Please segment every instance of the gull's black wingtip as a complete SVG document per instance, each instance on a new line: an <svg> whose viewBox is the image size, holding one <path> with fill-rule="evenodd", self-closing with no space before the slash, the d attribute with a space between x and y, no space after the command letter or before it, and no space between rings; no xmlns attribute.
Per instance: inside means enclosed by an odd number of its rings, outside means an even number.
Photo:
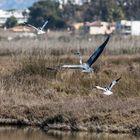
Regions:
<svg viewBox="0 0 140 140"><path fill-rule="evenodd" d="M122 78L120 77L115 81L117 82Z"/></svg>

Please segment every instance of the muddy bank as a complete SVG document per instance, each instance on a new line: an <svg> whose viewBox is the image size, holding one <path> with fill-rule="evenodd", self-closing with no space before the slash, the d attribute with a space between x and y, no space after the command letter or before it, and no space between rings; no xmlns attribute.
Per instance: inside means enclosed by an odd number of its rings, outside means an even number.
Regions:
<svg viewBox="0 0 140 140"><path fill-rule="evenodd" d="M130 133L134 135L138 135L139 137L140 133L140 127L138 126L114 126L116 125L112 126L112 125L107 126L105 125L101 126L99 125L95 126L91 124L87 124L83 125L78 124L74 126L73 126L66 124L48 124L47 126L41 127L43 130L47 132L49 130L54 130L69 131L84 131L88 132L103 133L117 133L115 134L122 133Z"/></svg>
<svg viewBox="0 0 140 140"><path fill-rule="evenodd" d="M28 126L36 126L42 128L42 130L46 131L53 129L53 130L72 131L84 131L95 132L118 133L131 133L136 135L140 135L140 108L139 110L140 105L138 97L134 98L125 98L127 99L112 97L107 98L101 97L96 97L96 99L88 96L83 98L82 97L78 97L74 99L68 99L62 102L54 102L46 103L46 105L34 106L27 106L23 105L13 106L4 106L0 108L0 125L12 125L23 126L21 125Z"/></svg>
<svg viewBox="0 0 140 140"><path fill-rule="evenodd" d="M131 126L123 125L125 126L109 125L94 125L90 122L86 124L73 124L59 123L49 124L39 122L37 123L30 123L29 120L21 120L13 119L7 118L9 119L0 119L0 125L3 126L19 126L17 127L25 126L23 127L29 126L33 126L40 127L43 131L48 132L49 130L53 130L68 131L86 132L104 133L116 133L114 134L123 133L129 133L138 136L140 136L140 126L136 125L136 124Z"/></svg>

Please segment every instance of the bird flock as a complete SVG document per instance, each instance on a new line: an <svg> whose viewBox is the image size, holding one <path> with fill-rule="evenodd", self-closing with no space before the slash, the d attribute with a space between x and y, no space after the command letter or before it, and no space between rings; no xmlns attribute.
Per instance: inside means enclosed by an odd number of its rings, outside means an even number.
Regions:
<svg viewBox="0 0 140 140"><path fill-rule="evenodd" d="M66 69L77 69L85 73L89 73L94 72L94 68L90 66L94 65L93 64L99 57L102 53L106 46L110 38L110 35L108 35L107 39L95 50L96 51L92 53L88 60L84 63L83 63L81 54L80 53L79 51L78 53L80 60L80 64L65 64L61 66L61 68ZM117 84L121 78L120 76L118 79L112 81L110 85L104 87L96 86L94 87L97 89L102 91L101 93L105 95L111 95L113 94L112 89L115 84L116 86L116 82ZM29 26L35 29L37 34L39 35L41 34L45 34L45 33L44 29L47 24L48 24L48 20L46 20L42 27L40 27L38 28L30 24L26 24Z"/></svg>
<svg viewBox="0 0 140 140"><path fill-rule="evenodd" d="M85 63L82 62L82 58L80 52L78 52L78 54L80 58L80 64L76 64L74 65L70 64L66 64L61 66L62 68L73 69L79 69L83 72L88 73L94 72L94 68L91 67L94 62L96 61L103 51L107 44L110 38L110 36L107 37L107 38L102 45L101 45L96 49ZM121 78L121 77L116 80L113 80L110 85L105 87L95 86L95 88L100 90L102 91L101 93L105 95L109 95L108 96L114 93L111 91L113 87L117 82L118 84L118 82Z"/></svg>

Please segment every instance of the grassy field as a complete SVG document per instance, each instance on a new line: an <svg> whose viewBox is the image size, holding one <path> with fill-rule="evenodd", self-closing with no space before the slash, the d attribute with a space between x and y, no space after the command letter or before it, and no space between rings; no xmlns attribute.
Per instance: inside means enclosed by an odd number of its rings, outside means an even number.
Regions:
<svg viewBox="0 0 140 140"><path fill-rule="evenodd" d="M101 44L103 43L106 37L102 36L98 36L80 35L76 34L74 35L67 32L51 32L41 37L33 38L21 38L14 33L0 32L0 101L0 124L13 124L13 120L10 123L10 119L15 120L16 123L20 123L32 125L39 125L54 129L79 130L113 132L139 132L140 128L140 51L140 37L122 36L118 36L112 35L108 44L105 50L93 66L96 72L89 74L83 73L77 70L73 70L51 69L63 64L75 63L79 63L79 58L75 54L79 49L82 54L84 61L86 61L91 53ZM104 86L120 76L123 78L120 81L113 89L113 96L104 96L94 88L97 85ZM8 36L14 39L7 41Z"/></svg>

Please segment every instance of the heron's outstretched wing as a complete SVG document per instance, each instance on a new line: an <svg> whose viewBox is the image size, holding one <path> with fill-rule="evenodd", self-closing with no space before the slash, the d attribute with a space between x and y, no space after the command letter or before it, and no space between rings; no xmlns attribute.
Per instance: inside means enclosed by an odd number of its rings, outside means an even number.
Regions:
<svg viewBox="0 0 140 140"><path fill-rule="evenodd" d="M41 28L42 31L47 24L48 22L48 19L43 25Z"/></svg>
<svg viewBox="0 0 140 140"><path fill-rule="evenodd" d="M37 31L40 30L34 26L30 24L26 24L29 26L33 28Z"/></svg>
<svg viewBox="0 0 140 140"><path fill-rule="evenodd" d="M104 43L99 47L96 49L96 50L90 57L87 61L86 63L90 66L94 63L101 54L104 49L106 45L109 40L110 36L108 36Z"/></svg>
<svg viewBox="0 0 140 140"><path fill-rule="evenodd" d="M62 65L61 68L74 69L82 69L82 65Z"/></svg>

